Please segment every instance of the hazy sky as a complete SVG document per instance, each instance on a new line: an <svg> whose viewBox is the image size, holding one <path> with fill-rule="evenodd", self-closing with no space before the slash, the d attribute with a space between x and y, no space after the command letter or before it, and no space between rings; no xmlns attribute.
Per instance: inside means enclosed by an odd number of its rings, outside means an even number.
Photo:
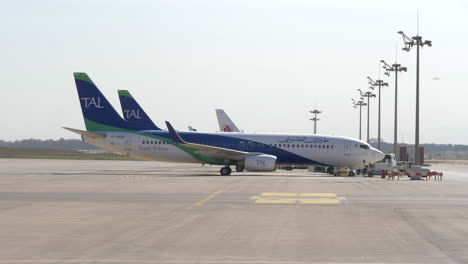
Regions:
<svg viewBox="0 0 468 264"><path fill-rule="evenodd" d="M0 32L1 116L0 139L11 140L30 138L78 138L61 126L83 129L84 125L72 73L78 71L86 72L120 113L117 89L129 89L157 125L164 127L164 120L170 120L178 130L190 125L201 130L213 131L218 129L214 108L223 108L244 131L300 133L313 133L313 126L308 111L317 108L324 111L318 125L318 133L358 137L359 114L349 99L358 97L357 89L367 90L367 76L378 79L381 58L394 63L398 45L398 62L408 67L408 72L400 75L399 142L414 143L416 51L402 52L402 38L395 32L402 30L410 36L417 35L417 10L420 18L420 34L433 42L433 47L421 50L421 143L468 143L468 92L467 88L468 62L468 1L293 1L255 0L233 1L134 1L95 0L63 1L5 1L0 1ZM384 75L380 75L391 84L382 91L382 138L393 142L394 81ZM377 137L377 99L371 102L371 137Z"/></svg>

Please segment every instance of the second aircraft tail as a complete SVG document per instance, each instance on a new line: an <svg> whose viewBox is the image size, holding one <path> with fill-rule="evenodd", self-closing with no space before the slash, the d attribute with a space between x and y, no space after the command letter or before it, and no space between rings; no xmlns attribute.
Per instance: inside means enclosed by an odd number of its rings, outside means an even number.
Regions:
<svg viewBox="0 0 468 264"><path fill-rule="evenodd" d="M129 91L125 90L118 90L120 102L122 109L123 115L126 121L130 123L130 125L136 129L141 130L162 130L156 126L150 118L140 106L130 93Z"/></svg>

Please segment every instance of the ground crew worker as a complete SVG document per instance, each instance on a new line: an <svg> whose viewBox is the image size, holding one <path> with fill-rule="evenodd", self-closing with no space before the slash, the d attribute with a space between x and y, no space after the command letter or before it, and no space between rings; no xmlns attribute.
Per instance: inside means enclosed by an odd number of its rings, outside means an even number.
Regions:
<svg viewBox="0 0 468 264"><path fill-rule="evenodd" d="M402 164L399 168L400 173L401 172L404 172L405 170L405 168Z"/></svg>

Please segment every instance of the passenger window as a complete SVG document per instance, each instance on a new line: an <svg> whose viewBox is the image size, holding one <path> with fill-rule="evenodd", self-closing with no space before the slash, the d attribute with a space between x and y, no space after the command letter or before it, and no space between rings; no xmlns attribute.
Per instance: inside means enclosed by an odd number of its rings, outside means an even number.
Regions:
<svg viewBox="0 0 468 264"><path fill-rule="evenodd" d="M331 146L332 150L334 146L332 144Z"/></svg>
<svg viewBox="0 0 468 264"><path fill-rule="evenodd" d="M293 149L295 146L295 144L290 145L292 146Z"/></svg>
<svg viewBox="0 0 468 264"><path fill-rule="evenodd" d="M318 148L321 148L321 145L318 145Z"/></svg>
<svg viewBox="0 0 468 264"><path fill-rule="evenodd" d="M328 150L329 146L329 145L326 146Z"/></svg>
<svg viewBox="0 0 468 264"><path fill-rule="evenodd" d="M290 147L290 144L287 144L287 147Z"/></svg>
<svg viewBox="0 0 468 264"><path fill-rule="evenodd" d="M302 143L301 148L304 148L304 145Z"/></svg>
<svg viewBox="0 0 468 264"><path fill-rule="evenodd" d="M145 144L145 141L142 141L142 144Z"/></svg>

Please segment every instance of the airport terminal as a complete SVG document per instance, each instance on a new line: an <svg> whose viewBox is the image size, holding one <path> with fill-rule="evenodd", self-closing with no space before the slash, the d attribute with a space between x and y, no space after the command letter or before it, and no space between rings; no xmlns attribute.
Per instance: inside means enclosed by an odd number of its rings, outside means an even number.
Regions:
<svg viewBox="0 0 468 264"><path fill-rule="evenodd" d="M85 52L46 48L43 54L73 57L76 61L57 70L67 85L43 82L55 88L41 88L45 94L59 90L67 95L33 104L24 111L30 118L29 141L21 124L14 128L5 114L7 128L0 141L0 263L124 264L137 263L185 264L206 263L234 264L457 263L468 263L468 160L462 143L451 144L446 134L454 134L461 143L465 140L450 125L463 125L464 121L428 124L427 113L436 102L427 95L441 78L428 79L428 71L438 64L433 57L426 58L443 40L420 32L418 12L416 32L404 23L389 26L382 30L373 25L362 31L397 39L394 61L356 53L360 60L379 67L358 69L367 72L357 78L361 86L338 87L339 77L329 83L328 68L322 63L319 68L298 59L308 54L298 40L309 22L317 27L322 21L326 30L346 35L346 23L358 35L355 25L365 23L366 10L378 10L379 14L401 14L402 10L368 6L342 8L343 3L267 3L257 0L250 3L224 1L220 3L198 2L111 3L103 0L106 7L91 3L78 3L72 11L67 4L47 3L37 9L48 13L44 6L54 7L68 15L55 14L80 34L70 34L55 22L53 28L71 40L82 39L78 46L91 50L105 42L120 31L135 34L121 39L123 46L103 44L97 59L85 63ZM153 32L166 50L156 55L162 62L134 64L124 72L119 70L131 63L114 60L115 68L98 66L104 59L117 58L110 50L124 51L133 37L142 43L142 32ZM296 49L303 50L287 54L299 65L287 76L288 68L281 68L282 75L269 73L287 64L264 57L229 56L223 45L235 52L254 48L256 56L264 51L271 55ZM196 65L214 72L214 62L231 61L236 79L220 73L205 76L190 66ZM269 89L246 96L234 88L238 74L244 83L265 81ZM300 78L299 68L321 69L314 77L317 85L311 94L294 86L306 82ZM257 45L250 40L237 46L235 41L242 38L269 39L279 32L293 38L286 44ZM149 75L134 73L147 66L164 68L168 72ZM333 42L325 45L314 41L321 52L341 52ZM66 136L58 140L34 140L40 133ZM198 78L214 89L196 91ZM247 27L231 16L231 12L245 16ZM106 31L81 31L83 23ZM350 9L364 17L343 21L351 16ZM169 78L171 86L152 88ZM431 14L440 6L429 5L424 11ZM213 54L203 61L194 57L198 54ZM224 43L222 36L225 31L234 36ZM44 125L37 125L36 114L44 118ZM184 40L189 35L191 41L172 41L174 36ZM57 120L61 127L45 128ZM290 90L280 89L283 78ZM129 22L128 27L118 22L120 17ZM309 18L305 9L321 18ZM136 55L144 49L130 48ZM463 106L454 102L456 113ZM210 112L212 116L200 115L199 111ZM248 73L238 66L239 58ZM266 29L257 33L254 25ZM306 111L297 113L298 104ZM203 45L214 45L205 52ZM355 75L359 66L349 70ZM71 66L88 68L70 70ZM329 89L334 96L324 96ZM113 22L122 26L116 31ZM194 86L184 90L188 82ZM204 119L207 123L191 122Z"/></svg>

